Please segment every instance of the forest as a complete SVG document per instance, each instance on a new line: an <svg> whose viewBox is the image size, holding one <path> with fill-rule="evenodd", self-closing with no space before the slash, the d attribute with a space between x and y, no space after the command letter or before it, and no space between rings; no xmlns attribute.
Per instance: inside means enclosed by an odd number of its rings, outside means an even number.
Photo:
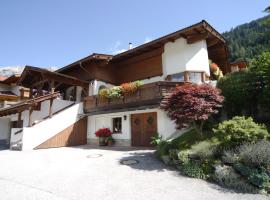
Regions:
<svg viewBox="0 0 270 200"><path fill-rule="evenodd" d="M230 54L230 60L231 62L239 60L243 60L243 59L248 61L261 53L266 51L270 51L270 27L267 23L270 19L270 15L269 15L262 18L243 24L231 29L231 30L224 33L223 34L228 43L229 50Z"/></svg>

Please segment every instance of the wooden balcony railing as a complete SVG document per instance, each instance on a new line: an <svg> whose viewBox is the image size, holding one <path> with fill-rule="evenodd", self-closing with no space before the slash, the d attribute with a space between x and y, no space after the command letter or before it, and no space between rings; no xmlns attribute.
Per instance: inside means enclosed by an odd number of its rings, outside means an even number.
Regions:
<svg viewBox="0 0 270 200"><path fill-rule="evenodd" d="M139 88L136 92L127 96L124 96L120 98L110 99L104 98L97 95L93 96L89 96L84 98L84 112L91 115L95 114L99 114L111 112L116 112L132 110L141 109L146 108L157 107L167 91L174 87L178 85L183 85L185 82L173 82L161 81L159 82L145 84Z"/></svg>

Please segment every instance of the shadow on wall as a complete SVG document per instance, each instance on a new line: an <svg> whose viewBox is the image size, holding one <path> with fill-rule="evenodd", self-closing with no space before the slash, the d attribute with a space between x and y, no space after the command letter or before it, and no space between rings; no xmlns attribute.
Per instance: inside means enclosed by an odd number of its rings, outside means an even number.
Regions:
<svg viewBox="0 0 270 200"><path fill-rule="evenodd" d="M174 171L178 172L173 167L169 167L157 159L154 153L155 152L131 152L126 154L128 155L124 157L119 160L119 164L122 165L123 162L127 162L131 160L134 161L134 160L139 162L135 164L125 165L127 166L137 170L150 171L170 171Z"/></svg>

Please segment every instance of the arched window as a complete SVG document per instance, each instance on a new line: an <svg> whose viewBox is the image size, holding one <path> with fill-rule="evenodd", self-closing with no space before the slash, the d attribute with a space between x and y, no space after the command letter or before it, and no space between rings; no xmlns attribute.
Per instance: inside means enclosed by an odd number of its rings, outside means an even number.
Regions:
<svg viewBox="0 0 270 200"><path fill-rule="evenodd" d="M99 91L103 89L106 89L107 87L103 85L99 86L98 92Z"/></svg>

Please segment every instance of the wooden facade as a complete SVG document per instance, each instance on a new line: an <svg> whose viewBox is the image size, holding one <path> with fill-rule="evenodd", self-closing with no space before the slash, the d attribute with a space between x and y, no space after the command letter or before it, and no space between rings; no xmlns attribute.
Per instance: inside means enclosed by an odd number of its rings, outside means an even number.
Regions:
<svg viewBox="0 0 270 200"><path fill-rule="evenodd" d="M79 79L90 81L93 80L98 80L117 85L126 82L137 80L141 80L157 76L161 76L163 72L162 69L162 55L165 43L172 42L180 38L186 38L188 45L202 40L206 40L209 58L211 60L219 65L224 74L230 72L230 67L228 63L228 52L226 42L222 35L220 34L211 26L205 21L203 21L188 27L152 41L116 55L93 54L85 58L75 62L61 69L57 70L57 72L78 78Z"/></svg>
<svg viewBox="0 0 270 200"><path fill-rule="evenodd" d="M39 145L34 149L41 149L52 148L70 146L83 145L87 143L87 119L88 118L84 117L72 125L68 127L56 135Z"/></svg>

